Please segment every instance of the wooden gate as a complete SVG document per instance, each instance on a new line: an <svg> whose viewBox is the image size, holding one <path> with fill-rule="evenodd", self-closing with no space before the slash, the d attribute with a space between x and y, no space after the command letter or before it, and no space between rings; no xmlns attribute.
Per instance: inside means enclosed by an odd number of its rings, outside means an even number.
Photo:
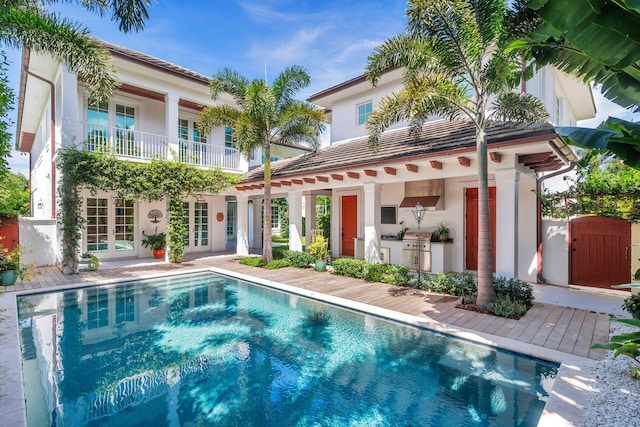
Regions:
<svg viewBox="0 0 640 427"><path fill-rule="evenodd" d="M570 276L569 280L571 284L604 288L609 288L613 285L630 282L631 259L631 225L627 220L616 218L589 216L575 219L570 222Z"/></svg>
<svg viewBox="0 0 640 427"><path fill-rule="evenodd" d="M8 251L12 251L18 246L19 242L19 227L17 218L0 218L0 244L4 249Z"/></svg>

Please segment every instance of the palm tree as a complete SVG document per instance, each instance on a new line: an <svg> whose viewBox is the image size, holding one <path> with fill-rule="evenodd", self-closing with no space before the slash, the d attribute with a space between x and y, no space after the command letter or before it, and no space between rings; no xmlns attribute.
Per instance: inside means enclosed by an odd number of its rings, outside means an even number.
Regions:
<svg viewBox="0 0 640 427"><path fill-rule="evenodd" d="M49 54L65 63L70 70L77 73L89 86L91 99L100 102L108 99L115 89L117 83L114 70L108 62L109 57L108 53L97 39L90 36L88 30L77 23L48 12L41 6L45 3L57 3L63 0L50 0L46 2L35 0L0 0L0 45L16 48L23 48ZM149 0L115 0L108 2L101 0L81 0L82 6L89 11L104 15L108 10L112 11L112 20L118 21L120 30L125 32L142 30L148 16L147 7L151 5Z"/></svg>
<svg viewBox="0 0 640 427"><path fill-rule="evenodd" d="M522 60L515 55L505 53L503 48L509 40L509 20L512 15L507 6L507 0L410 0L407 7L408 22L405 32L391 38L376 48L369 58L366 74L374 86L382 74L394 67L403 67L404 88L384 98L372 113L367 123L370 145L376 146L381 133L396 122L410 121L412 133L416 134L429 115L437 115L449 118L466 117L475 125L478 166L479 220L478 289L477 306L483 311L494 300L492 247L489 215L486 126L491 117L503 120L530 121L547 119L548 115L541 102L530 95L514 93L513 89L523 76ZM489 115L489 105L494 99L494 111Z"/></svg>
<svg viewBox="0 0 640 427"><path fill-rule="evenodd" d="M324 127L325 117L324 112L305 102L294 99L295 94L310 84L310 76L302 67L292 66L287 68L276 77L271 86L263 79L249 80L232 69L224 68L213 75L210 85L212 99L216 100L221 92L227 92L235 99L236 106L221 105L209 106L203 109L198 118L199 129L205 133L218 126L225 126L233 129L233 140L236 147L248 158L254 149L260 147L264 157L264 212L263 259L266 263L272 259L271 232L272 221L271 206L271 147L275 142L304 144L314 149L318 147L318 138Z"/></svg>

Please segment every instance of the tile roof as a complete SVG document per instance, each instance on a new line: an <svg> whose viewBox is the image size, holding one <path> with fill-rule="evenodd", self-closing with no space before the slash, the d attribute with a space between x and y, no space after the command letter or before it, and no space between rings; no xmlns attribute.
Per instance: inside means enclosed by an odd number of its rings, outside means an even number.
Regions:
<svg viewBox="0 0 640 427"><path fill-rule="evenodd" d="M448 151L475 147L475 127L471 121L459 119L457 120L441 120L425 123L417 139L410 135L407 128L389 131L381 135L377 151L373 151L368 145L367 137L361 137L320 149L316 152L280 160L272 163L272 178L295 176L312 173L326 173L330 171L341 170L360 166L387 163L403 159L408 160L418 157L426 157ZM513 142L527 138L537 138L541 141L554 139L556 135L553 125L545 123L488 122L487 127L488 145L503 142ZM243 176L242 182L263 181L263 165L250 171Z"/></svg>
<svg viewBox="0 0 640 427"><path fill-rule="evenodd" d="M111 55L116 56L123 57L127 59L169 72L173 74L176 74L206 85L209 85L210 78L194 71L167 61L133 50L101 40L100 41L109 52Z"/></svg>

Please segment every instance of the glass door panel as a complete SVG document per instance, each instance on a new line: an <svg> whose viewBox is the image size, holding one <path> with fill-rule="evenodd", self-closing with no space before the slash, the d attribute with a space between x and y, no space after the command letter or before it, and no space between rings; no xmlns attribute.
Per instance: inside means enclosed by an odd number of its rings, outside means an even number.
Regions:
<svg viewBox="0 0 640 427"><path fill-rule="evenodd" d="M208 246L208 203L204 202L194 202L194 246Z"/></svg>
<svg viewBox="0 0 640 427"><path fill-rule="evenodd" d="M127 156L136 156L135 137L134 133L135 127L135 108L117 104L116 109L115 123L116 127L116 154Z"/></svg>
<svg viewBox="0 0 640 427"><path fill-rule="evenodd" d="M133 202L120 199L116 199L114 204L115 232L115 251L131 251L135 249L135 237L134 230L135 218Z"/></svg>
<svg viewBox="0 0 640 427"><path fill-rule="evenodd" d="M87 213L86 217L87 221L87 252L104 252L108 251L108 199L104 198L87 198Z"/></svg>

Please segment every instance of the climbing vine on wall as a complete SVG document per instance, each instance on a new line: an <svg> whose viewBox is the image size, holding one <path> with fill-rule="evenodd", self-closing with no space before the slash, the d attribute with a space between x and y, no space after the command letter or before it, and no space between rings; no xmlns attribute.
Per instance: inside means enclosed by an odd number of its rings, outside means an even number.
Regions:
<svg viewBox="0 0 640 427"><path fill-rule="evenodd" d="M203 194L215 194L238 182L240 177L217 169L207 170L174 161L154 160L149 163L122 161L109 154L83 151L71 147L59 151L60 160L58 166L62 173L62 181L59 190L59 219L62 229L63 258L62 262L64 274L74 273L77 269L79 244L84 223L80 190L85 187L91 191L101 190L117 192L118 196L126 200L161 201L165 196L168 202L169 236L169 258L171 262L180 262L184 255L186 232L183 211L183 198Z"/></svg>

